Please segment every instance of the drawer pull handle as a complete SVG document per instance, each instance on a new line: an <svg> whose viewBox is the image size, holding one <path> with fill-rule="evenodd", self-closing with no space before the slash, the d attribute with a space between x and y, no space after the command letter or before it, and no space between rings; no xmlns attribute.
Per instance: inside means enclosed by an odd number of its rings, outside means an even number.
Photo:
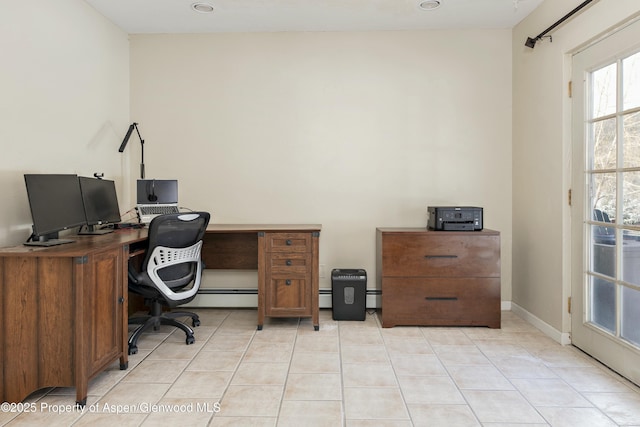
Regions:
<svg viewBox="0 0 640 427"><path fill-rule="evenodd" d="M290 281L292 280L287 279L285 282L286 285L289 286L290 286L292 282Z"/></svg>
<svg viewBox="0 0 640 427"><path fill-rule="evenodd" d="M459 257L456 255L425 255L425 258L428 259L435 259L440 258L453 259Z"/></svg>
<svg viewBox="0 0 640 427"><path fill-rule="evenodd" d="M292 262L289 258L287 261L286 259L286 264L287 266L291 266L292 264Z"/></svg>
<svg viewBox="0 0 640 427"><path fill-rule="evenodd" d="M432 301L455 301L459 299L456 297L425 297L425 300Z"/></svg>
<svg viewBox="0 0 640 427"><path fill-rule="evenodd" d="M286 245L289 246L293 245L292 244L292 240L288 239L286 241Z"/></svg>

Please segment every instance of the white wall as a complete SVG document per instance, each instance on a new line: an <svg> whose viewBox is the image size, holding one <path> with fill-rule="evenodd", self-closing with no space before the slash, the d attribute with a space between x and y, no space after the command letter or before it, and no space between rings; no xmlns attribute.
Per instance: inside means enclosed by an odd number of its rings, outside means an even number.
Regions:
<svg viewBox="0 0 640 427"><path fill-rule="evenodd" d="M541 41L534 50L524 47L526 36L535 36L577 5L576 0L548 0L510 33L506 30L346 33L290 33L170 36L132 36L131 69L128 36L80 0L33 0L29 2L0 2L0 48L4 56L0 70L0 246L19 244L28 237L31 223L22 175L27 172L102 173L117 180L122 210L133 207L133 183L138 174L139 146L134 138L123 155L116 152L131 119L138 121L147 142L147 176L180 178L182 205L212 211L216 222L322 222L321 261L327 267L364 267L374 277L375 226L424 226L426 206L433 204L477 204L485 207L486 227L501 230L503 266L502 299L513 302L559 332L569 331L566 301L569 292L568 239L569 103L566 93L569 51L640 11L638 0L600 0L553 32L553 42ZM512 208L513 212L513 298L511 278ZM210 280L208 286L227 286ZM328 276L320 285L329 288ZM130 115L129 78L132 86Z"/></svg>
<svg viewBox="0 0 640 427"><path fill-rule="evenodd" d="M485 208L485 227L502 231L502 299L511 300L511 32L507 30L331 33L283 33L131 36L131 119L139 123L145 142L146 178L178 178L181 206L213 212L213 221L221 223L322 223L320 261L327 271L320 288L329 288L331 268L365 268L369 274L369 288L375 288L375 228L379 226L426 226L427 205L477 205ZM208 278L204 287L256 287L255 279ZM139 174L139 146L132 149L131 176Z"/></svg>
<svg viewBox="0 0 640 427"><path fill-rule="evenodd" d="M124 185L123 172L128 173L129 166L127 158L116 152L128 125L129 113L129 53L128 36L80 0L33 0L29 1L0 1L0 50L2 57L0 70L0 191L0 246L18 245L29 237L31 230L31 220L23 176L24 173L74 173L90 176L95 172L104 172L105 176L116 180L121 197L129 198L129 187Z"/></svg>
<svg viewBox="0 0 640 427"><path fill-rule="evenodd" d="M552 42L545 38L533 49L523 46L526 38L536 36L578 5L576 0L547 0L513 30L513 256L513 302L530 314L560 332L570 332L570 323L567 311L567 299L570 294L570 210L567 199L570 182L570 99L567 92L571 60L570 53L576 48L640 11L640 3L636 0L599 0L552 32Z"/></svg>

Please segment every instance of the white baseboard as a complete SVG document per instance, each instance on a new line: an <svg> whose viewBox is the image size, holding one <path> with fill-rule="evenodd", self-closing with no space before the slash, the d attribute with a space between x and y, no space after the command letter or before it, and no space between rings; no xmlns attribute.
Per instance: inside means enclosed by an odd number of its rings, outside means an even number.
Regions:
<svg viewBox="0 0 640 427"><path fill-rule="evenodd" d="M510 301L511 311L526 321L557 342L563 345L567 345L571 344L570 333L559 331L539 318L513 302Z"/></svg>
<svg viewBox="0 0 640 427"><path fill-rule="evenodd" d="M187 304L182 307L218 308L240 308L257 307L257 293L252 294L197 294L194 300Z"/></svg>

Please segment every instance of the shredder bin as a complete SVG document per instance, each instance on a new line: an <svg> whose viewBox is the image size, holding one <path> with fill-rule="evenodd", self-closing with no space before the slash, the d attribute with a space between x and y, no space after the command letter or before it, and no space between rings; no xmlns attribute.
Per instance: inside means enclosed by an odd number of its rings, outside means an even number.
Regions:
<svg viewBox="0 0 640 427"><path fill-rule="evenodd" d="M332 284L332 307L334 320L365 320L366 304L366 288L367 284L366 271L362 269L333 269L331 274Z"/></svg>

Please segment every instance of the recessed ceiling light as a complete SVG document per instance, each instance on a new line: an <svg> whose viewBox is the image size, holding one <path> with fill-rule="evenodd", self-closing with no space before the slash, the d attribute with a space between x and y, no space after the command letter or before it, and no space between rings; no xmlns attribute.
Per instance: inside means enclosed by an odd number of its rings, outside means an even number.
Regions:
<svg viewBox="0 0 640 427"><path fill-rule="evenodd" d="M431 11L429 10L434 10L440 7L441 5L441 1L439 0L422 0L424 1L420 1L418 5L420 9Z"/></svg>
<svg viewBox="0 0 640 427"><path fill-rule="evenodd" d="M203 13L212 13L214 10L213 6L207 3L201 2L197 2L199 3L194 3L191 5L192 9L198 12Z"/></svg>

